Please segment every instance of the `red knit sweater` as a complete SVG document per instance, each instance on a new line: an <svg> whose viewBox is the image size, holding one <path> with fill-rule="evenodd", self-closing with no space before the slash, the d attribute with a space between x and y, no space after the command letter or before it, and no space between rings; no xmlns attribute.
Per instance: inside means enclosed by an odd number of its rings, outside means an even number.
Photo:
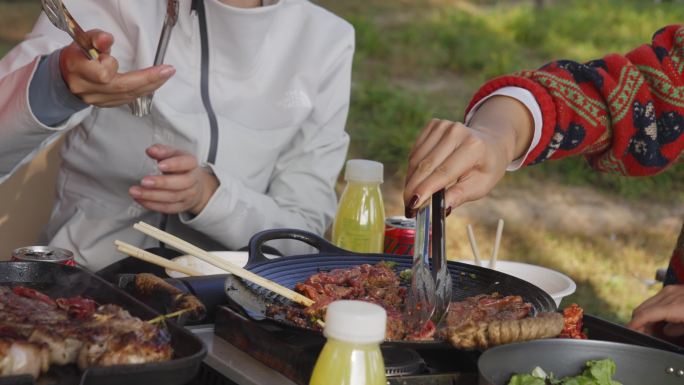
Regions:
<svg viewBox="0 0 684 385"><path fill-rule="evenodd" d="M558 61L550 63L535 71L526 71L494 79L483 85L471 101L466 113L481 99L502 87L513 86L524 88L533 94L542 110L543 126L540 143L531 151L524 164L529 165L582 153L594 169L633 176L653 175L684 159L684 26L668 26L655 33L651 45L644 45L623 56L614 54L583 64L570 61ZM684 283L684 227L671 260L667 283Z"/></svg>

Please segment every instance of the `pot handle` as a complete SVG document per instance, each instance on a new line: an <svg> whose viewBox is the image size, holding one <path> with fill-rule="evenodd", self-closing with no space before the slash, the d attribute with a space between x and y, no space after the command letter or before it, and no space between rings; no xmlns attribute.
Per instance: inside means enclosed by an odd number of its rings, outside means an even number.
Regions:
<svg viewBox="0 0 684 385"><path fill-rule="evenodd" d="M269 260L269 258L265 257L261 247L267 242L273 240L291 239L303 242L318 249L319 253L332 256L343 255L355 255L356 253L345 250L334 245L323 238L313 233L304 230L296 229L271 229L259 232L252 236L249 242L249 256L247 266L251 266L255 264Z"/></svg>

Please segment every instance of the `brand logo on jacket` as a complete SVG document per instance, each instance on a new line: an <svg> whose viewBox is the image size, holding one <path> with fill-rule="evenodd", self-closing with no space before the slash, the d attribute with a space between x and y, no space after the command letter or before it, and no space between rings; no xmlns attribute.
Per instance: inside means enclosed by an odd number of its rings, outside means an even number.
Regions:
<svg viewBox="0 0 684 385"><path fill-rule="evenodd" d="M303 91L299 89L294 89L286 92L283 97L276 104L277 106L285 109L306 108L312 108L312 103L308 95Z"/></svg>

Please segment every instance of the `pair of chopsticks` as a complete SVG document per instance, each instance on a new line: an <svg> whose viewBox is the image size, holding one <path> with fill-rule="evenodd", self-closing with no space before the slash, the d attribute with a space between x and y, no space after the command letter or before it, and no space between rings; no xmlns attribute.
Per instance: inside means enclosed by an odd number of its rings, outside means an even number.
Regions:
<svg viewBox="0 0 684 385"><path fill-rule="evenodd" d="M292 301L307 307L313 304L314 301L298 293L275 282L266 279L250 271L222 259L208 252L177 237L144 222L138 222L133 227L145 234L179 250L215 266L227 272L256 284L274 292ZM133 257L167 268L178 271L191 276L197 276L202 274L192 269L175 262L166 259L146 251L124 242L117 240L114 242L119 251Z"/></svg>
<svg viewBox="0 0 684 385"><path fill-rule="evenodd" d="M495 269L497 257L499 249L504 223L503 218L498 220L495 242L491 257L489 261L488 268ZM479 250L477 243L475 239L472 227L469 223L467 229L468 238L470 243L474 258L475 264L479 266L482 266Z"/></svg>

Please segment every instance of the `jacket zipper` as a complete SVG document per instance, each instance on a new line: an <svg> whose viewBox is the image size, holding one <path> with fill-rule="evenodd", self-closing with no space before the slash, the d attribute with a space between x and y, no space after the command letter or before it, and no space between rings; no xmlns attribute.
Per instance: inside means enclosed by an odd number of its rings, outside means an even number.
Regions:
<svg viewBox="0 0 684 385"><path fill-rule="evenodd" d="M215 164L217 152L218 132L218 122L209 97L209 57L208 38L206 16L205 8L203 0L192 0L191 11L197 13L199 20L199 24L201 44L201 76L200 80L201 94L202 101L208 116L210 128L210 136L209 149L206 162L210 164ZM160 228L165 231L168 224L168 215L163 215L161 219ZM166 244L159 241L159 247L165 250Z"/></svg>
<svg viewBox="0 0 684 385"><path fill-rule="evenodd" d="M201 95L202 101L208 116L210 128L210 138L209 149L206 162L210 164L215 164L217 153L218 131L218 123L209 95L209 58L208 35L205 8L203 0L193 0L191 10L197 13L199 20L199 25L201 44Z"/></svg>

